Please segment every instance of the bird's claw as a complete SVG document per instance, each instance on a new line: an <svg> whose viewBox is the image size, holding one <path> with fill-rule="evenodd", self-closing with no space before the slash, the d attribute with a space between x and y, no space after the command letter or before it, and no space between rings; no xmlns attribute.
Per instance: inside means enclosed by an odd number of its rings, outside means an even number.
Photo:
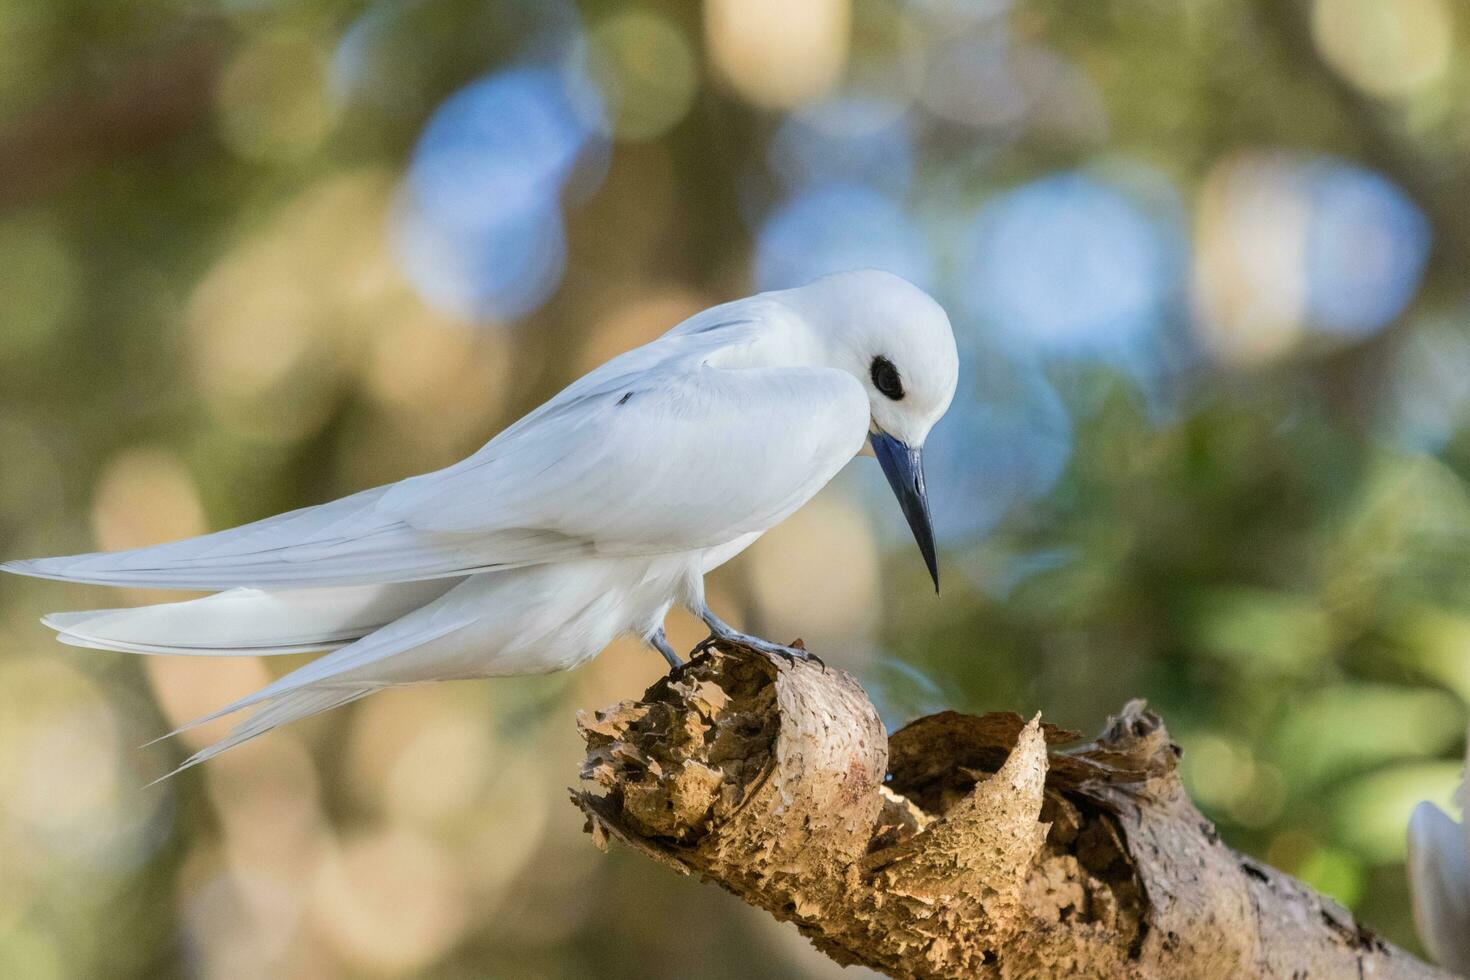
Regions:
<svg viewBox="0 0 1470 980"><path fill-rule="evenodd" d="M806 649L802 640L798 638L789 645L772 644L770 649L766 652L792 663L799 661L815 663L825 671L826 667L821 658Z"/></svg>
<svg viewBox="0 0 1470 980"><path fill-rule="evenodd" d="M795 640L790 646L767 642L754 637L739 635L728 636L713 633L708 637L701 641L691 650L690 658L696 657L721 644L743 649L769 657L782 659L788 663L803 662L815 662L825 673L826 667L821 658L807 650L800 639Z"/></svg>
<svg viewBox="0 0 1470 980"><path fill-rule="evenodd" d="M782 658L791 663L800 662L814 663L825 672L826 666L823 660L816 655L800 648L782 647L771 652L775 655Z"/></svg>

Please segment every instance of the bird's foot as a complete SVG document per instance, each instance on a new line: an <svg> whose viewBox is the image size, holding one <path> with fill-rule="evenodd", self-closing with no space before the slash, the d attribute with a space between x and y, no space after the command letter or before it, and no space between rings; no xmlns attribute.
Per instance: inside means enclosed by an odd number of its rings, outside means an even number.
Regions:
<svg viewBox="0 0 1470 980"><path fill-rule="evenodd" d="M691 658L699 655L718 645L725 645L745 649L771 658L780 659L790 663L798 661L813 662L825 670L825 664L819 657L807 650L801 640L797 639L790 646L774 643L757 637L731 630L727 632L716 630L708 637L695 646L691 652Z"/></svg>

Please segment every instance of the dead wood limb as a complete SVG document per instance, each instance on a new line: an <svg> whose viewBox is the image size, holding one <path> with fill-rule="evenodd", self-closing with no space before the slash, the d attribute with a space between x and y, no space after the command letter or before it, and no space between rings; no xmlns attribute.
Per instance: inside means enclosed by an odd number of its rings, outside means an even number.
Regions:
<svg viewBox="0 0 1470 980"><path fill-rule="evenodd" d="M699 874L797 927L834 961L867 965L894 977L1447 977L1374 936L1342 909L1299 883L1225 847L1185 794L1177 773L1178 752L1158 718L1134 701L1090 745L1061 750L1079 736L1009 714L929 716L887 737L873 707L851 676L805 663L778 664L735 651L717 650L650 688L644 697L579 719L588 750L582 776L591 789L572 794L600 846L611 837L682 873Z"/></svg>

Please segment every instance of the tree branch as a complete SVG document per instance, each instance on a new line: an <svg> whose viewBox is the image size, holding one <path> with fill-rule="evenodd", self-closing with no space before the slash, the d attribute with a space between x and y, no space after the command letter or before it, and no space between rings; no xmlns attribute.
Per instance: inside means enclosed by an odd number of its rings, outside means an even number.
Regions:
<svg viewBox="0 0 1470 980"><path fill-rule="evenodd" d="M873 706L851 676L806 663L778 664L734 650L717 650L650 688L643 697L578 719L588 750L582 776L590 788L573 794L599 847L612 837L680 873L701 875L798 929L839 964L864 964L896 978L1086 976L1447 977L1372 935L1341 908L1288 877L1226 848L1186 795L1177 774L1178 754L1159 718L1132 701L1095 741L1076 749L1057 748L1080 736L1010 714L970 716L947 712L921 719L887 738Z"/></svg>

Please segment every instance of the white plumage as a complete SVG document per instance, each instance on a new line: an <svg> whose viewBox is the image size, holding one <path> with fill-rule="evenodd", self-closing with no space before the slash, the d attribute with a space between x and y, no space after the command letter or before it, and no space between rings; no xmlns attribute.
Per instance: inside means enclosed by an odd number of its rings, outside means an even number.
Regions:
<svg viewBox="0 0 1470 980"><path fill-rule="evenodd" d="M700 613L715 632L779 654L790 651L729 631L704 606L702 577L804 504L852 458L872 446L895 488L934 570L918 448L953 396L957 369L954 341L944 312L920 290L884 272L851 272L712 308L586 375L458 465L216 534L142 549L7 563L7 572L79 582L220 591L203 599L134 609L54 614L44 620L68 644L139 653L225 655L333 651L209 717L253 706L257 710L228 736L185 761L185 768L274 727L396 684L560 670L590 659L619 634L635 633L674 659L662 637L662 618L676 601Z"/></svg>

